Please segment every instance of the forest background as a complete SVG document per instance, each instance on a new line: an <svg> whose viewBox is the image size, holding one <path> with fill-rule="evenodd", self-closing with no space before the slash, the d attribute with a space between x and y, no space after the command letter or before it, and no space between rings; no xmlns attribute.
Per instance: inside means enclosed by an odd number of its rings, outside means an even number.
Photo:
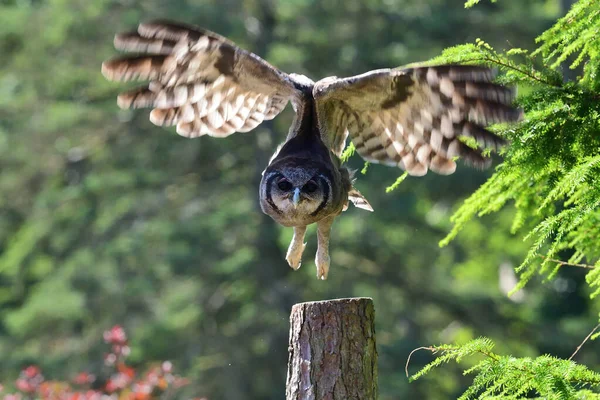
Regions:
<svg viewBox="0 0 600 400"><path fill-rule="evenodd" d="M403 371L409 352L416 347L440 343L462 343L483 335L496 341L496 351L525 357L549 353L567 359L598 320L599 301L590 299L583 269L564 268L552 282L537 278L511 297L506 296L518 281L512 269L522 262L530 244L510 232L515 210L508 208L496 214L469 222L453 242L441 249L438 244L451 229L450 216L494 171L476 171L462 165L454 175L406 179L395 191L385 193L402 171L372 164L356 183L377 211L371 214L352 208L335 223L332 240L332 268L327 282L317 280L310 256L297 273L288 268L283 256L291 234L259 211L256 188L266 162L287 131L292 116L291 111L251 132L221 140L206 138L190 141L150 124L146 112L120 112L114 101L119 85L106 82L99 72L101 61L113 55L112 38L115 32L132 29L140 21L161 17L197 24L226 36L284 70L318 78L330 75L348 76L374 69L428 60L450 46L482 39L499 49L536 48L534 39L566 12L571 2L555 0L504 0L464 10L460 0L348 0L344 1L276 0L162 1L154 0L0 0L0 372L0 382L12 382L26 364L39 364L48 378L65 379L83 370L98 371L103 352L102 332L119 323L129 332L132 365L144 365L157 360L172 360L177 373L191 378L185 393L216 399L281 399L285 388L289 310L295 302L354 296L371 296L375 301L381 399L415 398L444 399L457 397L472 380L453 364L410 384ZM597 341L577 354L577 360L596 370L600 363ZM430 354L417 353L410 364L414 371L432 359ZM315 253L315 232L308 236L307 255ZM363 164L357 155L349 163L360 170Z"/></svg>

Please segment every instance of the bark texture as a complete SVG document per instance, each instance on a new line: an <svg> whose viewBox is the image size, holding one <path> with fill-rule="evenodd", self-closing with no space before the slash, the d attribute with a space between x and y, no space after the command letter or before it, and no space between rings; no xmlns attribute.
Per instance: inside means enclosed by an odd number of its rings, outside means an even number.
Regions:
<svg viewBox="0 0 600 400"><path fill-rule="evenodd" d="M377 356L374 323L374 308L372 300L368 298L350 298L297 304L293 306L290 318L289 356L287 381L286 400L375 400L377 396Z"/></svg>

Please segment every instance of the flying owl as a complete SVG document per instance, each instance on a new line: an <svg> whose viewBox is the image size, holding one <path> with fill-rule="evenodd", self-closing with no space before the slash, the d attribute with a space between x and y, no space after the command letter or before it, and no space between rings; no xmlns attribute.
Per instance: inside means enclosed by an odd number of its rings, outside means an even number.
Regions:
<svg viewBox="0 0 600 400"><path fill-rule="evenodd" d="M160 126L176 126L177 134L191 138L202 136L226 137L236 132L249 132L264 121L273 119L291 102L295 116L284 143L278 148L263 173L259 191L261 210L283 226L293 227L294 233L285 258L293 269L300 268L307 226L316 222L318 246L315 260L318 278L326 279L330 267L329 241L332 224L351 201L356 207L372 211L370 204L353 185L352 173L341 163L340 157L349 136L358 154L370 162L399 167L414 176L423 176L430 170L443 175L452 174L456 168L455 158L460 157L475 167L486 167L490 161L482 152L483 148L498 148L504 140L484 128L488 123L516 121L521 113L511 106L515 95L511 89L493 83L493 70L476 66L448 65L407 68L379 69L349 78L328 77L315 82L305 76L282 72L256 55L241 48L222 36L194 26L166 21L155 21L140 24L136 32L116 34L114 45L118 50L133 53L105 61L101 71L108 80L124 81L135 80L150 81L147 85L119 95L117 101L120 108L151 107L150 122ZM471 138L471 145L464 144L463 138Z"/></svg>

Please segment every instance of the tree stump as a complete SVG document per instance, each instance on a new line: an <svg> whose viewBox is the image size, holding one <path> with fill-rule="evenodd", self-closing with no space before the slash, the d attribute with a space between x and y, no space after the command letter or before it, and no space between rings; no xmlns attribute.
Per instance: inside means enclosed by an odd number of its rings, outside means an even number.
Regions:
<svg viewBox="0 0 600 400"><path fill-rule="evenodd" d="M315 302L301 303L293 306L290 318L289 356L287 380L286 400L375 400L377 396L377 356L374 323L374 306L371 298L350 298Z"/></svg>

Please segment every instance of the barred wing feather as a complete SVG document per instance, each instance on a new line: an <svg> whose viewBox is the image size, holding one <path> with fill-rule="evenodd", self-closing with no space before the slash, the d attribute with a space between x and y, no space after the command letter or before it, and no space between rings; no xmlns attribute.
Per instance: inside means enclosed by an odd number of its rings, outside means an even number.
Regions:
<svg viewBox="0 0 600 400"><path fill-rule="evenodd" d="M521 112L511 106L515 95L512 90L492 82L495 74L490 69L473 66L447 65L443 66L400 69L383 69L348 78L326 78L316 83L313 92L316 99L319 123L325 140L334 153L341 154L348 135L359 154L367 161L399 167L416 176L425 175L429 169L440 174L452 174L456 167L454 158L459 156L475 166L483 167L489 164L489 159L483 156L482 148L497 149L505 140L484 128L489 123L516 121L520 118ZM470 147L461 140L460 136L474 138L478 148Z"/></svg>
<svg viewBox="0 0 600 400"><path fill-rule="evenodd" d="M106 78L117 81L144 80L150 81L148 85L118 95L118 105L122 108L153 107L150 117L151 122L160 126L176 125L178 134L188 137L197 137L205 134L222 138L236 132L246 132L252 130L263 121L272 119L283 110L295 90L290 77L257 56L238 47L234 43L219 35L193 26L165 21L156 21L140 24L136 32L117 34L114 43L117 49L132 53L103 62L102 72Z"/></svg>

